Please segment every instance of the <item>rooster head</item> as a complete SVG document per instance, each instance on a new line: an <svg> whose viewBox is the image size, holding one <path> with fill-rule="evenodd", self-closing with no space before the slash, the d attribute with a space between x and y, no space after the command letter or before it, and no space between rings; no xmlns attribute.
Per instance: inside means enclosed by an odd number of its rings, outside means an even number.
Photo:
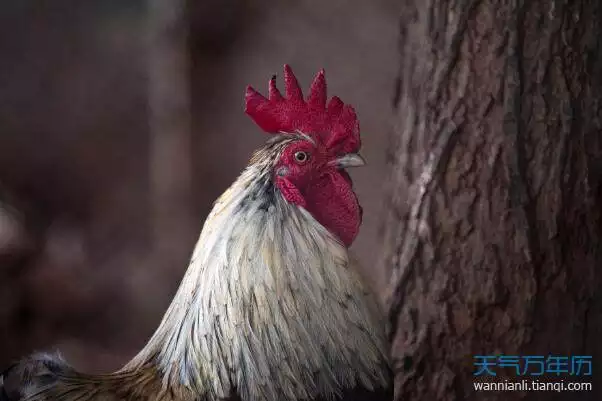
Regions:
<svg viewBox="0 0 602 401"><path fill-rule="evenodd" d="M273 168L272 179L282 195L287 201L309 211L317 221L325 227L345 245L349 247L357 235L362 217L362 209L353 190L351 178L344 169L364 165L364 161L358 153L361 146L359 125L354 108L342 102L338 97L334 97L327 103L326 83L323 69L316 75L311 86L309 95L306 101L297 80L289 66L284 65L284 77L286 96L282 95L276 86L276 79L274 75L269 82L269 98L265 97L251 87L247 87L245 111L261 129L269 133L295 137L279 153Z"/></svg>

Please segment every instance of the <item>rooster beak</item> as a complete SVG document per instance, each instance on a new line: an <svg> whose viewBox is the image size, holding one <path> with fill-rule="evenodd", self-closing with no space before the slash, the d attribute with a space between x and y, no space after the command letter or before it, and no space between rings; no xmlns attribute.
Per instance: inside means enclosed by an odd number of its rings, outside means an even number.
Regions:
<svg viewBox="0 0 602 401"><path fill-rule="evenodd" d="M360 167L365 165L366 163L364 159L360 154L356 153L349 153L332 161L331 164L341 169L351 167Z"/></svg>

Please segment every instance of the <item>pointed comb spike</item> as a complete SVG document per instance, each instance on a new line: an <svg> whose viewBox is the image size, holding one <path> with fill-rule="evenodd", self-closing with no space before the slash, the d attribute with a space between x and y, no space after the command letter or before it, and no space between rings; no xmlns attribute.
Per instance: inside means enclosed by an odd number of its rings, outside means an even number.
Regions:
<svg viewBox="0 0 602 401"><path fill-rule="evenodd" d="M270 109L270 102L262 95L250 86L247 86L245 96L245 113L251 117L255 123L267 132L277 132L279 121L265 111Z"/></svg>
<svg viewBox="0 0 602 401"><path fill-rule="evenodd" d="M267 100L265 97L255 90L252 86L249 85L246 87L245 96L246 99L257 98L265 100Z"/></svg>
<svg viewBox="0 0 602 401"><path fill-rule="evenodd" d="M312 107L317 108L324 109L326 105L327 93L327 88L325 78L325 72L322 68L318 73L311 84L309 97L308 100L308 104Z"/></svg>
<svg viewBox="0 0 602 401"><path fill-rule="evenodd" d="M302 91L299 85L298 81L289 65L285 64L284 67L284 74L285 90L287 99L292 100L298 100L303 101L303 96Z"/></svg>
<svg viewBox="0 0 602 401"><path fill-rule="evenodd" d="M327 109L328 113L332 115L338 115L342 111L344 104L341 99L336 96L335 96L333 97L332 97L328 104Z"/></svg>
<svg viewBox="0 0 602 401"><path fill-rule="evenodd" d="M361 144L359 128L359 123L354 108L349 105L343 105L342 109L339 115L337 124L334 125L333 134L330 138L328 145L330 147L338 147L343 153L352 152L359 148Z"/></svg>
<svg viewBox="0 0 602 401"><path fill-rule="evenodd" d="M279 101L283 99L283 97L276 85L276 80L277 76L273 75L269 82L269 100L272 101Z"/></svg>
<svg viewBox="0 0 602 401"><path fill-rule="evenodd" d="M267 103L269 101L265 97L258 92L251 86L247 86L245 94L245 111L251 109L255 109L259 106Z"/></svg>
<svg viewBox="0 0 602 401"><path fill-rule="evenodd" d="M326 145L330 153L336 155L344 153L357 152L361 146L359 122L352 106L344 104L341 99L335 96L327 103L326 83L324 70L320 71L313 80L307 103L304 99L297 80L289 66L284 65L284 79L286 91L286 97L277 89L275 76L269 82L269 100L250 86L247 87L245 99L245 111L258 126L267 133L278 134L284 132L292 133L300 131Z"/></svg>

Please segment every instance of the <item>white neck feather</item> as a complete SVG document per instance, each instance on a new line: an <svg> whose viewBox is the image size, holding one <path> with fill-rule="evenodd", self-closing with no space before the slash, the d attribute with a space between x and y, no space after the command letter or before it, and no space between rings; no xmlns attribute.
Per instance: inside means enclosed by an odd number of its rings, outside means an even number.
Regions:
<svg viewBox="0 0 602 401"><path fill-rule="evenodd" d="M368 388L384 386L387 382L384 329L378 306L351 267L347 250L305 210L287 203L271 185L261 166L251 165L217 201L205 224L180 287L160 326L144 350L124 368L131 369L152 359L163 374L165 385L184 386L211 399L228 396L235 389L244 400L310 399L319 394L328 395L359 385Z"/></svg>

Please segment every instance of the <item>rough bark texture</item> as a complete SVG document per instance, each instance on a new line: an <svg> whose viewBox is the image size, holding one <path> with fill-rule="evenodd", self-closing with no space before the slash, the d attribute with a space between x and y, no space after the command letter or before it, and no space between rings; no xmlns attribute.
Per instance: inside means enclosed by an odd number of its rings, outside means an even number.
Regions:
<svg viewBox="0 0 602 401"><path fill-rule="evenodd" d="M383 232L385 245L384 261L392 276L389 295L397 400L423 400L600 399L602 370L595 365L602 360L602 298L599 268L602 264L602 142L601 138L602 62L602 3L595 1L413 1L403 2L399 48L401 57L395 104L397 113L388 162L391 170ZM594 356L593 392L475 393L473 386L473 355L503 354L512 355L582 354Z"/></svg>

